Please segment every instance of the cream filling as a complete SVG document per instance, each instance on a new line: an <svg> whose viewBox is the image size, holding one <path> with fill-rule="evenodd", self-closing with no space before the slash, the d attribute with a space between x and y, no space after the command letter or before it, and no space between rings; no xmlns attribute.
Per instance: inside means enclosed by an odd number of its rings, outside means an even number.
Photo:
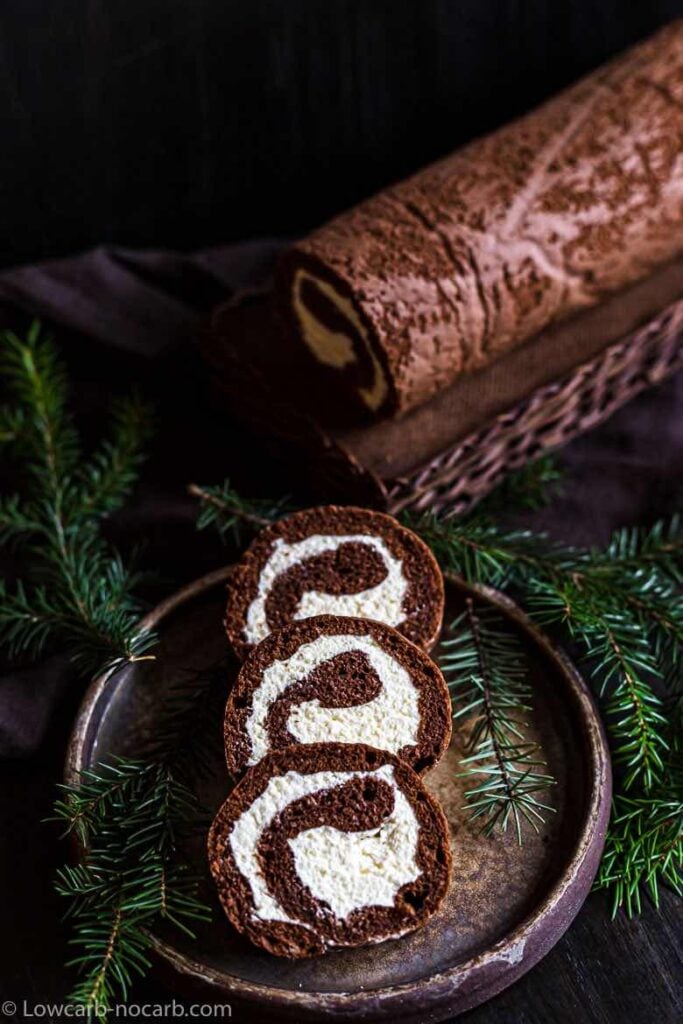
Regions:
<svg viewBox="0 0 683 1024"><path fill-rule="evenodd" d="M415 880L421 873L416 860L419 838L419 826L411 805L395 782L393 765L384 765L372 772L344 772L324 771L308 774L289 771L285 775L272 777L264 790L234 823L228 840L238 869L248 882L252 893L254 918L303 924L290 917L269 891L261 869L257 851L259 840L276 816L292 803L310 794L333 789L357 778L378 778L391 785L394 792L394 808L378 828L357 832L347 832L328 825L308 829L288 840L293 853L298 878L317 900L326 902L338 918L344 919L354 910L374 906L393 906L396 895L403 886Z"/></svg>
<svg viewBox="0 0 683 1024"><path fill-rule="evenodd" d="M353 594L337 595L308 591L303 594L293 617L298 620L321 614L369 618L397 627L404 619L403 602L408 586L402 567L402 561L394 557L382 539L365 534L335 535L319 535L315 534L291 544L278 537L270 555L260 574L256 596L248 608L244 633L247 643L257 644L270 633L266 615L266 601L278 577L289 569L319 554L336 550L345 543L361 543L374 548L381 556L387 566L387 575L377 586Z"/></svg>
<svg viewBox="0 0 683 1024"><path fill-rule="evenodd" d="M287 722L288 731L301 743L329 742L355 743L360 742L396 753L405 746L417 743L419 727L419 695L407 670L369 635L322 635L304 644L288 659L275 661L264 670L259 686L253 691L251 711L245 724L251 743L250 765L257 763L269 750L267 719L270 708L289 688L307 677L320 665L343 653L358 651L364 654L382 683L378 697L359 705L348 707L323 707L317 698L292 707Z"/></svg>
<svg viewBox="0 0 683 1024"><path fill-rule="evenodd" d="M368 333L351 301L342 295L328 282L318 278L300 268L296 273L293 285L293 308L299 323L304 341L320 362L338 370L358 361L351 335L332 330L318 319L302 300L302 284L306 280L312 283L336 308L361 340L367 351L371 361L374 381L370 387L359 387L357 391L367 406L373 410L378 409L386 398L387 392L386 378L369 338Z"/></svg>

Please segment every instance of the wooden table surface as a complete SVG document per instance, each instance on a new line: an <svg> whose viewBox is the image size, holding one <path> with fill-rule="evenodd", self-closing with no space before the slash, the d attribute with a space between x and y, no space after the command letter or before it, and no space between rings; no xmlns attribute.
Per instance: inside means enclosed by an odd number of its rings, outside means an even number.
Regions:
<svg viewBox="0 0 683 1024"><path fill-rule="evenodd" d="M0 265L31 261L109 241L127 245L194 247L248 236L297 232L384 184L523 110L683 10L682 0L649 0L648 4L609 0L421 0L140 0L107 4L102 0L3 0L0 10L0 101L3 129L0 163L3 240ZM465 1017L473 1024L667 1024L679 1019L683 993L680 903L665 892L660 913L648 906L640 919L611 921L603 897L591 896L572 928L540 965L514 987ZM16 1021L25 1019L34 1004L63 1000L71 985L62 903L52 890L53 873L66 854L48 817L78 696L73 690L64 700L38 756L0 764L0 999L17 1002ZM608 526L654 519L683 471L683 389L679 380L643 397L595 434L571 446L568 455L578 483L551 529L578 528L581 540L603 540ZM224 556L205 539L199 544L186 517L152 533L150 557L181 559L174 583L182 583L219 563ZM175 472L145 492L151 502L179 494L192 469L180 459ZM168 1001L169 992L148 979L132 993L136 1002Z"/></svg>

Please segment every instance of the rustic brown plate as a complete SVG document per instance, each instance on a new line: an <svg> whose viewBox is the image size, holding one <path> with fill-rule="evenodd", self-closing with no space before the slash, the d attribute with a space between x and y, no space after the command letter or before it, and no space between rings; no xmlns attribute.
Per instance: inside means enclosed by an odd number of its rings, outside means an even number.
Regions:
<svg viewBox="0 0 683 1024"><path fill-rule="evenodd" d="M315 1021L324 1019L416 1022L439 1021L484 1002L526 972L554 945L576 915L591 886L603 847L611 796L610 764L604 733L587 687L567 657L506 597L490 589L475 589L451 579L447 588L450 617L456 613L468 595L498 607L525 642L530 656L535 693L533 730L557 783L547 795L555 810L539 834L527 829L521 849L512 834L483 838L463 810L462 780L457 778L460 738L456 735L443 762L427 776L427 787L440 798L452 826L454 871L450 894L436 917L420 932L375 946L294 962L271 957L237 936L226 922L207 878L206 898L215 905L214 921L200 928L195 941L173 934L155 934L151 940L159 964L183 992L248 1010L248 1019ZM108 679L94 680L81 707L68 752L66 779L72 783L80 770L113 754L143 757L153 745L169 694L187 683L188 674L226 664L217 677L226 694L233 673L221 624L225 586L231 570L226 567L195 582L161 604L145 621L161 634L156 661L133 664ZM213 777L201 786L200 798L214 811L229 787L220 749L220 712L208 744L216 751ZM205 854L200 843L194 853L204 868Z"/></svg>

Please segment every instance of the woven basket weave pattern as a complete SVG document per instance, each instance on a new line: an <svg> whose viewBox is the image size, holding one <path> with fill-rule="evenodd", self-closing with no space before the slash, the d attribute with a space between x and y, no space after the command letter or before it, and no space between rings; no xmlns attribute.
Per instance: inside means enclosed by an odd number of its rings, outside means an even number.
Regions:
<svg viewBox="0 0 683 1024"><path fill-rule="evenodd" d="M426 510L454 515L467 511L497 484L504 475L595 426L644 389L657 384L683 365L683 304L682 300L671 305L647 325L608 347L597 357L579 367L563 379L538 389L528 398L497 418L494 422L474 432L408 476L386 482L389 511L395 513L408 509L417 511Z"/></svg>

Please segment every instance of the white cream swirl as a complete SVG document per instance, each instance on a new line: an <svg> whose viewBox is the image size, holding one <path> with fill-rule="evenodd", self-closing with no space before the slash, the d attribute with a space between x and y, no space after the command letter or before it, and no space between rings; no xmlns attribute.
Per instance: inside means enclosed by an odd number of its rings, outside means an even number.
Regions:
<svg viewBox="0 0 683 1024"><path fill-rule="evenodd" d="M293 853L297 877L316 899L328 905L337 917L343 920L354 910L375 906L393 906L397 894L402 887L418 878L421 872L416 860L419 840L419 825L412 807L395 781L393 765L384 765L373 771L323 771L307 774L292 771L270 778L264 790L236 820L229 835L229 844L238 869L249 884L252 893L254 918L302 924L290 917L268 888L258 855L259 840L276 816L292 803L308 795L331 790L359 778L378 778L390 785L394 793L394 808L378 827L358 832L349 832L327 825L307 829L287 841Z"/></svg>
<svg viewBox="0 0 683 1024"><path fill-rule="evenodd" d="M328 742L363 743L396 753L406 746L417 743L420 720L419 711L419 693L405 667L379 645L371 635L322 634L313 640L303 644L287 659L274 661L263 670L260 683L253 692L250 712L246 720L246 728L252 746L248 765L256 764L270 750L267 722L270 709L291 687L305 679L320 665L342 654L357 651L365 655L382 684L379 694L371 700L355 706L324 707L317 698L291 707L287 723L288 732L302 743Z"/></svg>
<svg viewBox="0 0 683 1024"><path fill-rule="evenodd" d="M278 577L289 569L317 555L336 550L344 544L353 543L369 546L381 555L387 569L386 577L375 586L356 593L338 595L313 591L305 591L292 618L303 619L322 614L368 618L380 621L392 626L398 626L404 619L403 603L408 587L401 560L393 555L382 538L366 534L330 535L313 534L299 541L289 543L279 537L275 542L274 547L259 576L257 592L247 611L244 633L247 643L257 644L270 633L266 612L266 602Z"/></svg>

